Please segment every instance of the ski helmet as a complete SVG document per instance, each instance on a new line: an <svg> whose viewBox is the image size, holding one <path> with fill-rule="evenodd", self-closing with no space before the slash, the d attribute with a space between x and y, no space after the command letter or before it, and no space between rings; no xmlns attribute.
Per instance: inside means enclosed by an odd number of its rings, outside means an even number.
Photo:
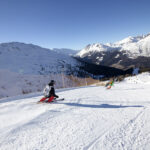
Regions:
<svg viewBox="0 0 150 150"><path fill-rule="evenodd" d="M49 86L53 86L55 83L54 79L53 81L52 79L51 82L50 81Z"/></svg>
<svg viewBox="0 0 150 150"><path fill-rule="evenodd" d="M53 80L51 80L51 83L55 83L55 81Z"/></svg>

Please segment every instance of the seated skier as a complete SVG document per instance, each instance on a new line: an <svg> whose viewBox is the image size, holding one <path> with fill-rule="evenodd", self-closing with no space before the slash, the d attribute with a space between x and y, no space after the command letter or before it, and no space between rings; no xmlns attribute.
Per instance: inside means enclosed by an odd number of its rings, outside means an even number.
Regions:
<svg viewBox="0 0 150 150"><path fill-rule="evenodd" d="M44 102L48 97L48 101L45 102L51 102L55 99L53 98L57 98L60 97L56 95L55 92L54 86L55 82L56 81L52 80L51 81L46 87L44 90L44 94L45 98L44 96L40 101L40 102Z"/></svg>

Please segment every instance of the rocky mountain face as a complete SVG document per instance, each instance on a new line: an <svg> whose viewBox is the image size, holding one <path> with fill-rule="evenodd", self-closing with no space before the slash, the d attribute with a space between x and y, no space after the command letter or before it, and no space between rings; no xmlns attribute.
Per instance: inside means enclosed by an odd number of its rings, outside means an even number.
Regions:
<svg viewBox="0 0 150 150"><path fill-rule="evenodd" d="M122 69L127 69L133 67L146 68L150 68L150 34L148 34L146 35L134 37L129 37L115 43L99 44L100 43L89 45L87 46L78 53L76 55L77 58L80 59L84 60L84 61L93 63L94 64L108 66L117 68Z"/></svg>

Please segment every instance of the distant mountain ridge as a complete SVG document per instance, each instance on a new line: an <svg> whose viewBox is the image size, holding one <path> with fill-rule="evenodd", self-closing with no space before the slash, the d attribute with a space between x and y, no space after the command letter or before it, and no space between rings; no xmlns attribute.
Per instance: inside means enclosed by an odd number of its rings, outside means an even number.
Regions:
<svg viewBox="0 0 150 150"><path fill-rule="evenodd" d="M78 50L74 50L66 48L60 48L62 49L57 48L53 48L52 50L58 53L60 53L64 55L64 54L67 55L72 56L78 53L80 51Z"/></svg>
<svg viewBox="0 0 150 150"><path fill-rule="evenodd" d="M78 62L73 58L66 54L56 52L56 51L44 48L41 47L36 45L30 44L21 43L17 42L13 42L9 43L4 43L0 44L0 69L8 69L8 70L24 74L41 74L60 73L61 71L62 66L67 71L69 66L69 68L74 68L72 67L77 66Z"/></svg>
<svg viewBox="0 0 150 150"><path fill-rule="evenodd" d="M110 66L123 69L125 68L134 67L150 67L150 32L149 34L141 36L133 37L130 36L120 41L113 43L102 44L98 43L89 45L87 46L78 53L77 52L76 57L92 63L97 64L108 66Z"/></svg>

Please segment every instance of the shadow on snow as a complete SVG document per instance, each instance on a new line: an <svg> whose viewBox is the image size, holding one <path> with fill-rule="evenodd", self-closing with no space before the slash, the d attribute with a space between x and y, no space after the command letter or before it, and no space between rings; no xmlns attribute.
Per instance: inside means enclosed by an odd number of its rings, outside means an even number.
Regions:
<svg viewBox="0 0 150 150"><path fill-rule="evenodd" d="M141 105L117 105L103 104L99 105L85 104L71 103L62 103L69 106L83 107L96 108L121 108L134 107L144 107Z"/></svg>

